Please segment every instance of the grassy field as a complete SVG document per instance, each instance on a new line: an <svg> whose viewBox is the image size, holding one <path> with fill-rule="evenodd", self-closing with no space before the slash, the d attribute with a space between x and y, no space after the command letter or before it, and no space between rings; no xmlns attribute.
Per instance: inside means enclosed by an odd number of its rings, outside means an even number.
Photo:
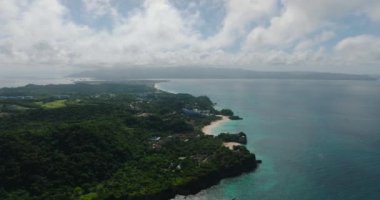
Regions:
<svg viewBox="0 0 380 200"><path fill-rule="evenodd" d="M45 103L41 105L42 108L47 109L52 109L61 108L66 106L66 100L56 100L54 101Z"/></svg>

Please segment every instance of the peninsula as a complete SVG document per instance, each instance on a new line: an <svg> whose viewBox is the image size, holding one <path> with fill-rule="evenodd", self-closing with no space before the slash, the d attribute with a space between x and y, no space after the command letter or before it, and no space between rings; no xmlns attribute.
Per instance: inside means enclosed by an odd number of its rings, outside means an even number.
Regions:
<svg viewBox="0 0 380 200"><path fill-rule="evenodd" d="M62 199L66 200L141 199L169 199L178 194L184 195L193 194L217 183L222 179L254 170L258 165L254 154L249 152L244 146L235 146L227 149L225 143L230 137L209 135L207 129L219 122L212 123L219 119L220 111L214 109L212 100L205 96L195 97L188 94L172 94L155 89L153 81L135 81L123 83L94 82L59 85L29 85L22 87L0 89L0 175L0 199L9 200L13 199L34 200Z"/></svg>

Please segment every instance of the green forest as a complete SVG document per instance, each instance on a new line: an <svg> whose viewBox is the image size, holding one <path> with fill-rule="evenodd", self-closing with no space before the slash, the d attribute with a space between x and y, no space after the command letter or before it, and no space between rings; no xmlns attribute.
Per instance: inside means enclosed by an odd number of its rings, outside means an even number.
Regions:
<svg viewBox="0 0 380 200"><path fill-rule="evenodd" d="M204 135L201 131L202 127L219 118L220 111L214 110L214 103L206 96L195 97L188 94L173 94L160 91L152 87L152 83L143 81L130 83L101 83L95 82L58 85L29 85L17 88L0 88L0 200L69 200L138 199L168 199L177 194L191 194L217 183L221 179L253 170L256 166L255 155L251 153L243 146L235 147L233 151L221 145L228 136L218 137Z"/></svg>

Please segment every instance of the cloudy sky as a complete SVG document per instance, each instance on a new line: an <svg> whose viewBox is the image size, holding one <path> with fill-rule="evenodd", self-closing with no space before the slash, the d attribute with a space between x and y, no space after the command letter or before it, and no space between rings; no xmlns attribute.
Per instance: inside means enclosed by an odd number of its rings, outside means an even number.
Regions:
<svg viewBox="0 0 380 200"><path fill-rule="evenodd" d="M146 66L213 66L247 68L248 69L285 71L289 70L342 72L349 73L380 73L380 0L197 0L16 0L0 0L0 70L4 73L39 70L63 72L103 67Z"/></svg>

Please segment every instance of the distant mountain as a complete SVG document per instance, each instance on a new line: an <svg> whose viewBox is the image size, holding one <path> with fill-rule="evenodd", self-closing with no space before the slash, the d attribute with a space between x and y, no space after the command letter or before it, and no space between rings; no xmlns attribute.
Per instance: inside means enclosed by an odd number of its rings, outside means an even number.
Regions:
<svg viewBox="0 0 380 200"><path fill-rule="evenodd" d="M102 69L90 71L86 71L71 75L71 77L85 77L103 80L115 80L138 79L293 79L316 80L377 80L377 78L367 75L359 75L335 73L313 72L272 72L254 71L243 69L219 68L181 67L167 67L163 68L153 67L149 68L145 67L139 68L124 68Z"/></svg>

